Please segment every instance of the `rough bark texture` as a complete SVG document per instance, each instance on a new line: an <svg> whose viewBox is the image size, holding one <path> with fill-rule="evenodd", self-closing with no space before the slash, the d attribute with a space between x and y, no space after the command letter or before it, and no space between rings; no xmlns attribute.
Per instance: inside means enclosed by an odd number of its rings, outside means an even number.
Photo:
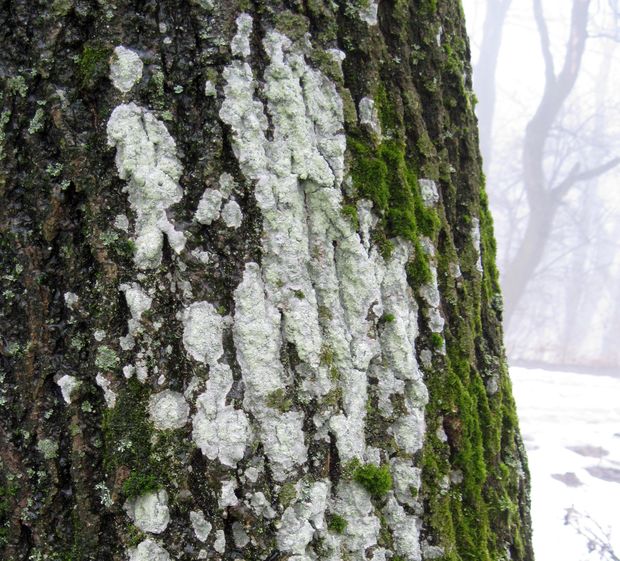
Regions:
<svg viewBox="0 0 620 561"><path fill-rule="evenodd" d="M0 557L15 560L271 560L532 560L527 469L502 348L501 310L491 221L484 192L473 110L468 48L460 2L424 0L369 2L277 2L56 0L52 2L8 1L2 3L2 87L0 192L1 280Z"/></svg>

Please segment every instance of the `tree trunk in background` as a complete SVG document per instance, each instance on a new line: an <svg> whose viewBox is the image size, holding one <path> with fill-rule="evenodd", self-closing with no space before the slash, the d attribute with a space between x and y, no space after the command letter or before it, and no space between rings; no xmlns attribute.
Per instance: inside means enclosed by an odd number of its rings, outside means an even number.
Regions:
<svg viewBox="0 0 620 561"><path fill-rule="evenodd" d="M484 160L484 171L488 174L492 158L492 135L496 95L496 76L497 64L502 38L504 23L512 0L486 0L486 11L479 57L474 70L475 89L479 102L477 108L480 136L480 147Z"/></svg>
<svg viewBox="0 0 620 561"><path fill-rule="evenodd" d="M2 306L0 460L0 558L10 560L362 560L532 560L527 469L502 347L501 312L491 220L484 195L470 80L469 51L459 1L409 1L361 2L177 2L57 0L49 3L6 1L3 7L0 209Z"/></svg>
<svg viewBox="0 0 620 561"><path fill-rule="evenodd" d="M507 268L509 272L504 279L503 286L506 299L505 314L506 325L509 326L529 283L544 256L553 228L554 219L563 199L572 187L577 183L604 173L598 169L592 174L593 169L582 173L578 164L553 186L545 173L546 144L559 113L572 90L578 77L587 38L588 11L591 0L573 0L570 27L562 69L557 75L550 46L547 25L542 10L541 0L534 0L534 12L541 43L541 51L545 64L545 88L535 113L527 125L523 145L522 165L523 179L529 211L522 241Z"/></svg>

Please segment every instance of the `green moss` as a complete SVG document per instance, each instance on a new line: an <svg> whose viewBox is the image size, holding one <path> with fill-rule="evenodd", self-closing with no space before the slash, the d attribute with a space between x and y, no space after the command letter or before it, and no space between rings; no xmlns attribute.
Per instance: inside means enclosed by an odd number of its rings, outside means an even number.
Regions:
<svg viewBox="0 0 620 561"><path fill-rule="evenodd" d="M331 366L334 364L335 358L335 354L331 346L327 345L323 345L321 349L320 358L320 362L322 365Z"/></svg>
<svg viewBox="0 0 620 561"><path fill-rule="evenodd" d="M374 98L377 109L382 130L389 135L400 132L403 128L402 123L395 105L389 98L385 85L382 82L377 88Z"/></svg>
<svg viewBox="0 0 620 561"><path fill-rule="evenodd" d="M343 534L346 529L348 524L347 520L343 517L337 514L330 514L328 517L328 523L327 521L328 529L331 531L338 534Z"/></svg>
<svg viewBox="0 0 620 561"><path fill-rule="evenodd" d="M79 79L80 87L87 89L92 89L98 80L108 74L109 60L112 53L112 48L98 45L88 44L84 46L82 52L77 61L77 74Z"/></svg>
<svg viewBox="0 0 620 561"><path fill-rule="evenodd" d="M396 318L394 314L388 313L384 313L381 319L384 323L390 323L394 322Z"/></svg>
<svg viewBox="0 0 620 561"><path fill-rule="evenodd" d="M280 490L278 497L280 504L285 508L291 504L297 497L297 491L295 485L291 483L285 483Z"/></svg>
<svg viewBox="0 0 620 561"><path fill-rule="evenodd" d="M350 137L347 142L353 157L353 162L351 168L351 176L358 195L372 201L377 211L383 212L387 209L389 201L389 190L387 184L387 166L383 160L373 155L371 148L360 141Z"/></svg>
<svg viewBox="0 0 620 561"><path fill-rule="evenodd" d="M52 11L56 16L61 17L66 16L73 7L73 0L55 0L52 4Z"/></svg>
<svg viewBox="0 0 620 561"><path fill-rule="evenodd" d="M8 540L9 530L7 526L10 519L14 504L19 488L15 483L9 483L8 484L0 486L0 547L6 544Z"/></svg>
<svg viewBox="0 0 620 561"><path fill-rule="evenodd" d="M394 550L394 541L393 536L388 523L386 516L381 511L378 515L380 526L379 532L377 540L378 545L386 549L390 550Z"/></svg>
<svg viewBox="0 0 620 561"><path fill-rule="evenodd" d="M288 397L284 389L280 388L269 393L266 399L266 405L271 408L275 409L281 412L287 412L291 409L293 404L292 399Z"/></svg>
<svg viewBox="0 0 620 561"><path fill-rule="evenodd" d="M158 67L152 74L148 84L148 93L150 101L154 108L161 111L165 109L165 77L162 71Z"/></svg>
<svg viewBox="0 0 620 561"><path fill-rule="evenodd" d="M309 20L303 15L294 13L289 10L285 10L278 13L275 18L275 25L278 30L293 40L301 39L309 30Z"/></svg>
<svg viewBox="0 0 620 561"><path fill-rule="evenodd" d="M151 464L151 436L154 431L148 414L147 405L149 391L136 378L130 378L117 396L115 407L107 410L103 420L104 442L104 466L109 473L122 466L130 469L132 476L147 478L156 471Z"/></svg>
<svg viewBox="0 0 620 561"><path fill-rule="evenodd" d="M432 333L430 337L430 341L433 348L437 349L441 349L443 346L444 341L442 336L438 333Z"/></svg>
<svg viewBox="0 0 620 561"><path fill-rule="evenodd" d="M357 197L369 199L379 220L372 233L372 243L387 259L393 252L392 238L399 236L413 243L414 253L407 267L408 280L418 297L420 287L432 281L431 258L436 265L443 314L446 321L444 336L431 333L424 321L421 326L422 336L432 348L446 347L447 357L436 352L432 370L424 368L430 402L426 409L426 441L420 455L422 478L419 500L424 503L423 531L430 542L444 548L443 561L487 561L504 558L509 543L512 559L526 560L529 545L524 510L522 462L517 422L502 354L499 316L501 309L492 224L475 146L475 122L462 74L468 71L465 38L451 14L460 9L430 0L410 2L397 0L383 11L384 22L389 22L391 41L407 40L414 52L409 63L417 64L408 95L390 82L395 66L388 59L377 68L379 86L372 92L383 131L382 141L359 128L356 121L347 121L349 165L353 187L351 205ZM480 217L483 276L475 272L477 254L462 241L466 215ZM441 203L428 209L422 201L418 177L425 177L441 182ZM366 467L356 460L342 467L342 477L356 480ZM425 25L414 38L407 27L408 19L415 9ZM484 384L491 375L499 380L500 390L489 397ZM432 258L422 250L421 237L429 237L437 250ZM462 481L445 487L446 479L455 469L462 473ZM452 273L456 263L464 273L456 280ZM438 47L436 39L440 24L443 28L442 44ZM387 544L391 538L384 524L382 538ZM485 363L487 355L497 359L492 368ZM370 401L368 415L375 415L375 408ZM447 441L439 437L445 432Z"/></svg>
<svg viewBox="0 0 620 561"><path fill-rule="evenodd" d="M428 258L418 243L417 245L413 260L406 265L406 271L409 285L415 288L419 288L431 282L432 282L432 275Z"/></svg>
<svg viewBox="0 0 620 561"><path fill-rule="evenodd" d="M123 494L128 498L137 497L147 493L159 490L162 487L156 476L152 474L148 474L137 472L133 472L124 482L122 488Z"/></svg>
<svg viewBox="0 0 620 561"><path fill-rule="evenodd" d="M433 238L441 227L441 221L435 210L426 208L422 199L416 171L413 164L407 160L404 141L387 138L378 146L374 146L371 142L360 137L349 136L348 145L352 157L351 168L351 176L357 196L371 200L375 211L381 220L374 237L385 257L390 257L391 247L384 242L397 235L418 245L421 234ZM395 111L385 110L381 121L387 124L396 122ZM380 102L379 109L383 106Z"/></svg>
<svg viewBox="0 0 620 561"><path fill-rule="evenodd" d="M499 282L499 275L496 263L496 243L494 235L493 222L484 185L485 181L484 175L481 173L480 210L480 230L482 261L484 274L483 283L484 292L488 301L492 301L495 295L501 294Z"/></svg>
<svg viewBox="0 0 620 561"><path fill-rule="evenodd" d="M392 479L387 464L379 467L372 464L366 464L356 468L353 474L353 480L360 484L373 498L378 498L386 494L392 487Z"/></svg>
<svg viewBox="0 0 620 561"><path fill-rule="evenodd" d="M139 543L145 539L145 534L138 528L132 524L129 524L126 529L126 543L128 547L136 547Z"/></svg>
<svg viewBox="0 0 620 561"><path fill-rule="evenodd" d="M379 228L374 231L372 235L373 243L377 246L380 253L383 259L387 260L392 254L394 250L394 243L387 236L383 229Z"/></svg>
<svg viewBox="0 0 620 561"><path fill-rule="evenodd" d="M359 220L358 216L357 207L351 204L346 204L348 205L343 205L341 209L341 213L350 220L355 230L359 229Z"/></svg>

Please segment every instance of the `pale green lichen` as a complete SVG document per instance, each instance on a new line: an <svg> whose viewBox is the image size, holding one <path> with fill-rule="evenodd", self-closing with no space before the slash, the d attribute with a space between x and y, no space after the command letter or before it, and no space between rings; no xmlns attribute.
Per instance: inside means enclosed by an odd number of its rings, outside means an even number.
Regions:
<svg viewBox="0 0 620 561"><path fill-rule="evenodd" d="M45 112L40 106L36 111L28 127L28 133L32 135L39 132L43 129L45 117Z"/></svg>
<svg viewBox="0 0 620 561"><path fill-rule="evenodd" d="M0 116L0 161L2 161L6 156L4 144L6 138L5 127L10 120L11 114L11 110L3 110Z"/></svg>
<svg viewBox="0 0 620 561"><path fill-rule="evenodd" d="M204 362L214 366L223 354L222 336L223 332L223 319L211 303L203 301L193 303L182 312L183 332L183 343L186 350L195 361Z"/></svg>
<svg viewBox="0 0 620 561"><path fill-rule="evenodd" d="M149 414L155 428L162 430L175 429L181 428L187 423L189 414L189 405L182 394L168 389L154 394L149 399Z"/></svg>
<svg viewBox="0 0 620 561"><path fill-rule="evenodd" d="M110 78L114 86L123 93L128 93L142 77L143 65L142 61L136 52L123 46L117 46L114 51L110 65Z"/></svg>
<svg viewBox="0 0 620 561"><path fill-rule="evenodd" d="M18 95L23 98L26 96L28 89L24 76L18 75L16 76L12 76L7 79L7 88L10 93Z"/></svg>
<svg viewBox="0 0 620 561"><path fill-rule="evenodd" d="M112 371L116 369L120 364L120 360L116 352L108 346L102 345L97 349L97 353L95 359L95 366L100 369L104 371Z"/></svg>
<svg viewBox="0 0 620 561"><path fill-rule="evenodd" d="M163 235L166 234L173 250L178 253L182 251L186 242L184 234L176 230L166 214L168 208L182 199L182 190L178 182L182 172L182 167L176 155L176 145L165 126L148 110L133 103L119 105L114 109L107 125L108 144L116 149L116 164L120 178L128 181L127 188L131 205L135 213L136 248L134 260L139 269L148 269L156 267L161 263L163 244Z"/></svg>
<svg viewBox="0 0 620 561"><path fill-rule="evenodd" d="M236 408L227 402L227 397L233 385L232 371L228 365L216 364L211 369L205 392L198 396L196 403L196 413L192 419L193 427L192 437L205 456L211 460L219 459L222 464L234 468L244 456L246 448L250 442L251 434L249 419L244 411Z"/></svg>
<svg viewBox="0 0 620 561"><path fill-rule="evenodd" d="M141 531L158 534L164 532L170 521L170 515L168 505L168 496L165 490L161 489L157 491L153 491L137 497L128 499L125 504L124 508L129 517Z"/></svg>
<svg viewBox="0 0 620 561"><path fill-rule="evenodd" d="M170 555L166 550L151 539L149 538L143 541L134 549L129 550L129 561L170 561Z"/></svg>
<svg viewBox="0 0 620 561"><path fill-rule="evenodd" d="M251 18L239 20L233 51L237 58L224 69L224 98L219 117L231 127L233 149L245 178L255 182L255 198L263 221L262 264L246 263L243 279L235 292L233 336L245 390L244 406L257 422L257 432L275 481L292 478L308 457L303 432L303 414L295 407L317 397L321 408L314 418L318 440L334 435L340 463L357 458L370 464L379 463L383 450L366 446L372 424L366 421L369 394L368 375L382 380L384 370L392 374L382 390L383 400L374 415L382 419L383 440L380 446L410 458L424 444L424 408L428 396L416 361L417 306L407 280L407 265L420 231L435 231L438 219L425 209L413 169L406 161L404 144L386 142L380 155L384 168L379 187L387 191L384 207L351 206L341 191L345 175L345 148L343 103L332 81L306 63L307 46L297 45L277 31L268 31L262 43L269 61L262 74L264 101L257 99L255 73L247 60ZM381 524L366 490L354 482L341 480L330 508L349 522L343 533L329 532L321 534L327 559L361 558L368 547L378 547ZM298 483L294 489L318 492L311 502L303 494L286 506L278 533L278 549L307 561L309 543L324 524L328 505L323 503L318 489ZM390 234L410 240L405 250L401 240L386 240L392 247L393 257L378 252L371 234L380 212L381 227L389 222ZM295 350L295 374L300 386L291 402L281 352L288 347ZM391 202L404 196L405 214L388 212ZM400 418L394 420L387 408L392 396ZM355 213L342 210L348 206L363 211L357 221L349 218ZM395 515L390 534L404 523ZM406 366L391 372L404 358ZM379 321L386 312L392 320ZM409 194L402 195L404 181ZM388 466L381 468L390 477Z"/></svg>
<svg viewBox="0 0 620 561"><path fill-rule="evenodd" d="M38 441L37 448L41 453L46 460L54 459L58 457L58 453L59 447L58 442L47 438L45 438Z"/></svg>

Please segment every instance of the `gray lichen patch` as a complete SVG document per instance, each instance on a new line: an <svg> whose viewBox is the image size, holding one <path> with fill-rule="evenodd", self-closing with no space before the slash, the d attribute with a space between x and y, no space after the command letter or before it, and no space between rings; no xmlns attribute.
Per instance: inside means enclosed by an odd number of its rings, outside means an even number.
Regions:
<svg viewBox="0 0 620 561"><path fill-rule="evenodd" d="M430 281L423 285L419 290L419 294L427 305L424 311L428 319L429 327L433 333L442 333L445 322L440 310L441 302L441 294L440 296L437 274L437 269L435 263L435 249L433 243L429 238L422 237L422 247L424 251L429 258L429 266L431 277Z"/></svg>
<svg viewBox="0 0 620 561"><path fill-rule="evenodd" d="M182 311L183 333L183 343L186 350L196 361L215 365L223 354L222 336L223 332L223 319L211 303L204 301L193 303Z"/></svg>
<svg viewBox="0 0 620 561"><path fill-rule="evenodd" d="M133 103L119 105L114 109L107 125L107 136L109 145L116 148L116 163L119 177L128 181L126 189L129 195L130 204L136 215L135 221L136 249L134 260L139 269L148 269L156 267L161 263L164 232L167 235L170 245L178 254L185 246L185 237L183 233L176 230L166 214L168 208L182 199L182 190L178 182L182 172L182 167L176 155L176 146L165 125L156 118L152 112Z"/></svg>
<svg viewBox="0 0 620 561"><path fill-rule="evenodd" d="M71 396L74 391L79 387L80 381L73 376L66 374L59 378L56 382L60 388L64 400L67 404L71 404Z"/></svg>
<svg viewBox="0 0 620 561"><path fill-rule="evenodd" d="M129 517L141 531L158 534L164 532L170 521L170 516L168 506L168 496L165 490L151 492L136 498L127 500L124 507Z"/></svg>
<svg viewBox="0 0 620 561"><path fill-rule="evenodd" d="M360 3L359 12L358 12L360 19L364 21L368 26L374 26L378 24L378 0L366 0Z"/></svg>
<svg viewBox="0 0 620 561"><path fill-rule="evenodd" d="M341 189L345 174L342 102L332 82L305 63L303 48L276 32L267 32L263 45L270 61L263 75L266 104L254 98L256 84L250 64L235 60L223 70L225 98L219 116L232 127L234 151L245 177L256 182L255 197L263 218L263 264L247 263L243 279L235 291L234 340L245 389L244 406L259 423L258 433L275 480L284 481L308 460L303 431L304 414L291 402L278 406L284 400L289 379L281 363L281 348L292 344L301 363L294 372L305 395L322 399L340 390L342 408L332 405L313 418L320 435L335 434L340 462L371 458L379 462L382 451L366 447L369 376L371 364L379 365L391 383L384 388L381 415L392 415L391 395L397 395L403 404L401 416L384 427L402 453L413 454L423 446L425 429L424 410L428 397L417 363L415 345L418 332L417 305L404 271L413 249L396 241L393 256L386 260L371 246L371 232L374 224L371 206L364 207L364 233L361 237L342 212L343 196ZM313 536L320 535L337 560L342 549L354 558L377 544L380 524L367 491L341 481L334 509L350 521L343 536L322 533L322 520L309 521L307 512L325 512L317 496L309 505L298 499L285 509L278 533L279 548L305 561ZM373 104L363 104L363 116L372 116ZM379 320L387 314L394 318L380 328ZM273 128L268 139L268 122Z"/></svg>
<svg viewBox="0 0 620 561"><path fill-rule="evenodd" d="M249 41L253 25L252 18L249 14L243 13L236 18L237 30L238 30L231 43L231 50L233 55L245 58L249 56L251 52L250 47L250 41Z"/></svg>
<svg viewBox="0 0 620 561"><path fill-rule="evenodd" d="M129 550L129 561L170 561L171 559L168 552L156 542L149 538L144 540L135 548Z"/></svg>
<svg viewBox="0 0 620 561"><path fill-rule="evenodd" d="M426 207L430 208L436 205L439 201L439 195L436 183L432 180L428 179L419 179L419 183L422 199Z"/></svg>
<svg viewBox="0 0 620 561"><path fill-rule="evenodd" d="M219 217L221 204L223 197L222 193L219 190L207 188L204 192L199 202L195 215L195 220L200 223L205 225L209 225Z"/></svg>
<svg viewBox="0 0 620 561"><path fill-rule="evenodd" d="M482 256L481 247L481 243L480 222L478 218L472 218L471 236L472 242L474 246L477 257L476 264L476 268L478 272L483 273Z"/></svg>
<svg viewBox="0 0 620 561"><path fill-rule="evenodd" d="M129 92L142 77L143 65L142 61L137 53L123 46L117 46L114 50L110 65L110 79L115 87L123 93Z"/></svg>
<svg viewBox="0 0 620 561"><path fill-rule="evenodd" d="M249 263L246 268L242 282L235 291L235 311L233 332L238 359L246 389L243 405L248 408L260 424L260 437L266 453L270 460L274 478L279 481L283 480L294 471L296 466L305 463L307 456L303 427L304 414L300 412L292 411L276 416L267 403L268 397L273 392L284 387L282 366L280 360L280 318L276 309L266 298L264 285L260 276L260 270L257 264Z"/></svg>
<svg viewBox="0 0 620 561"><path fill-rule="evenodd" d="M418 522L417 518L407 513L403 507L399 504L393 496L389 496L385 510L389 527L392 532L395 552L410 561L422 561L422 557L420 545Z"/></svg>
<svg viewBox="0 0 620 561"><path fill-rule="evenodd" d="M380 121L374 100L368 97L365 97L360 100L358 107L358 112L360 124L368 126L372 132L380 138L382 133Z"/></svg>
<svg viewBox="0 0 620 561"><path fill-rule="evenodd" d="M152 304L152 299L142 288L138 283L121 284L120 289L123 293L131 314L131 318L128 321L128 334L120 338L120 345L123 350L129 350L133 348L135 343L135 337L141 329L140 321L143 313L149 310Z"/></svg>
<svg viewBox="0 0 620 561"><path fill-rule="evenodd" d="M367 492L355 483L347 481L341 481L338 487L337 495L331 506L332 511L337 513L348 522L342 536L330 532L326 537L326 544L333 553L331 559L339 559L341 554L341 548L350 555L351 559L364 559L366 550L377 545L381 527L379 518L375 514L374 507Z"/></svg>
<svg viewBox="0 0 620 561"><path fill-rule="evenodd" d="M238 203L234 200L229 200L223 207L221 213L221 217L227 227L232 228L237 228L241 225L243 217L242 213L241 208Z"/></svg>
<svg viewBox="0 0 620 561"><path fill-rule="evenodd" d="M58 452L59 446L57 442L48 438L44 438L39 440L37 444L37 448L46 460L50 460L55 458L58 456Z"/></svg>
<svg viewBox="0 0 620 561"><path fill-rule="evenodd" d="M212 529L212 524L206 520L204 513L201 511L190 511L189 516L191 524L197 539L202 542L206 542Z"/></svg>
<svg viewBox="0 0 620 561"><path fill-rule="evenodd" d="M116 403L116 399L117 395L112 389L112 383L106 376L101 373L97 373L95 380L98 386L103 390L104 398L108 407L113 408Z"/></svg>
<svg viewBox="0 0 620 561"><path fill-rule="evenodd" d="M79 296L76 294L72 292L66 292L63 296L65 302L67 306L71 309L73 309L77 304L79 300Z"/></svg>
<svg viewBox="0 0 620 561"><path fill-rule="evenodd" d="M301 500L296 501L284 511L281 521L281 525L277 535L278 548L282 551L294 556L293 559L304 561L311 559L307 554L307 548L316 533L321 532L325 526L325 513L327 505L327 499L330 486L326 481L320 481L310 484L303 481L299 483Z"/></svg>
<svg viewBox="0 0 620 561"><path fill-rule="evenodd" d="M162 430L182 428L187 422L189 414L189 406L182 394L171 390L164 390L164 391L154 394L149 398L149 404L148 408L151 420L156 428Z"/></svg>
<svg viewBox="0 0 620 561"><path fill-rule="evenodd" d="M218 458L222 464L231 467L236 467L238 461L242 459L246 449L251 439L251 430L249 420L245 412L227 403L227 397L233 385L233 379L231 369L226 365L216 364L211 369L206 391L197 398L196 405L197 410L192 420L193 426L193 439L204 455L211 460Z"/></svg>
<svg viewBox="0 0 620 561"><path fill-rule="evenodd" d="M216 530L216 538L213 546L216 552L223 554L226 550L226 536L223 530Z"/></svg>

